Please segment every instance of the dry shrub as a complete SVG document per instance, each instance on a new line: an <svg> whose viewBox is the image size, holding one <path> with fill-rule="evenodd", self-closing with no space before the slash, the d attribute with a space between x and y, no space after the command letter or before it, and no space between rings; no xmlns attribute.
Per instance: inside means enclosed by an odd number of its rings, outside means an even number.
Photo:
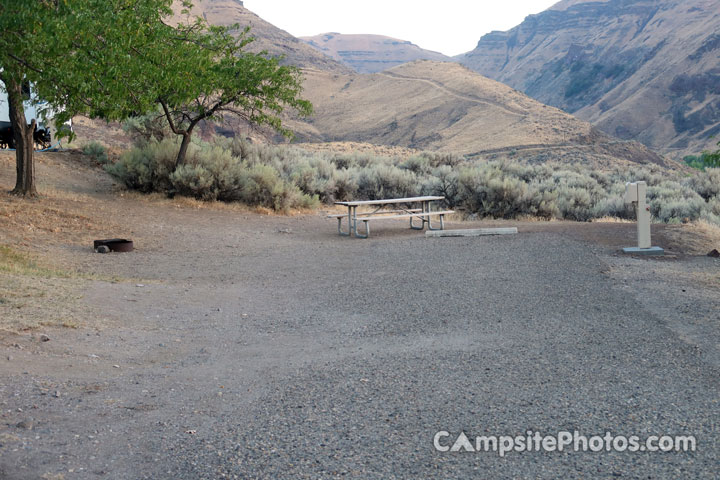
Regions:
<svg viewBox="0 0 720 480"><path fill-rule="evenodd" d="M622 201L626 181L646 181L648 185L648 201L656 220L669 223L701 219L720 224L720 169L712 169L684 178L656 167L618 168L612 171L593 171L581 164L571 165L555 163L533 164L516 161L474 162L452 154L423 152L409 157L386 157L367 152L351 153L313 152L285 146L260 145L237 139L218 139L214 145L196 142L189 147L186 163L175 170L174 163L179 144L176 139L155 140L150 138L106 168L130 188L145 192L159 192L184 195L205 200L239 201L250 205L282 211L292 208L303 208L345 200L396 198L423 194L444 196L446 205L480 217L507 218L537 217L546 219L555 218L583 221L607 217L634 219L634 211Z"/></svg>

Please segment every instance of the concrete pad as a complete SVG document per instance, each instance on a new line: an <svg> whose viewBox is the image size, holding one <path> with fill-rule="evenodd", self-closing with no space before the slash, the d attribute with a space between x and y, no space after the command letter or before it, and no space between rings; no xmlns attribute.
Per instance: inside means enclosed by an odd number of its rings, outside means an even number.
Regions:
<svg viewBox="0 0 720 480"><path fill-rule="evenodd" d="M623 252L627 254L642 255L664 255L664 249L660 247L641 248L637 247L626 247L628 248L623 248Z"/></svg>
<svg viewBox="0 0 720 480"><path fill-rule="evenodd" d="M476 236L499 235L506 235L519 233L516 227L511 227L509 228L492 228L470 229L445 230L427 231L425 233L427 237L467 237Z"/></svg>

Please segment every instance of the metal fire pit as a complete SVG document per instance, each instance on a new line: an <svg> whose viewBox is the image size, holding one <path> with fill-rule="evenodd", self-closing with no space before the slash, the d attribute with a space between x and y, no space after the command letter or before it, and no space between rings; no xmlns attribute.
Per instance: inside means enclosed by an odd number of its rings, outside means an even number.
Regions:
<svg viewBox="0 0 720 480"><path fill-rule="evenodd" d="M134 250L133 243L131 240L123 239L106 239L102 240L94 240L94 250L99 252L105 249L100 249L100 247L107 247L108 251L121 252L129 252Z"/></svg>

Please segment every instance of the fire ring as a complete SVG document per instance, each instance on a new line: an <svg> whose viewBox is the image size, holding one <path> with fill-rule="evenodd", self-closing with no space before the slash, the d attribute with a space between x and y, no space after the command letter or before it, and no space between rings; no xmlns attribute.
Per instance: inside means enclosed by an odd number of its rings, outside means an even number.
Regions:
<svg viewBox="0 0 720 480"><path fill-rule="evenodd" d="M98 252L100 247L107 247L108 251L121 252L131 252L134 248L132 240L122 239L104 239L102 240L94 240L94 250Z"/></svg>

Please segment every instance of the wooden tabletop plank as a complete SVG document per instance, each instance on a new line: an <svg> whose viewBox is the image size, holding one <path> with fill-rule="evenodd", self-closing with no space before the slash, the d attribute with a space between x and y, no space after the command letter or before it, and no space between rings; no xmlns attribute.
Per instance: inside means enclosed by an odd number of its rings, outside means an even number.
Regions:
<svg viewBox="0 0 720 480"><path fill-rule="evenodd" d="M421 212L405 214L399 214L383 215L379 211L377 215L367 216L362 216L358 215L357 220L360 221L365 221L383 219L410 218L408 217L424 217L436 215L448 215L456 212L452 210L448 210L442 211Z"/></svg>
<svg viewBox="0 0 720 480"><path fill-rule="evenodd" d="M443 200L445 196L422 196L418 197L413 197L389 199L360 201L353 201L335 202L336 205L351 206L380 205L399 203L409 203L429 201Z"/></svg>

